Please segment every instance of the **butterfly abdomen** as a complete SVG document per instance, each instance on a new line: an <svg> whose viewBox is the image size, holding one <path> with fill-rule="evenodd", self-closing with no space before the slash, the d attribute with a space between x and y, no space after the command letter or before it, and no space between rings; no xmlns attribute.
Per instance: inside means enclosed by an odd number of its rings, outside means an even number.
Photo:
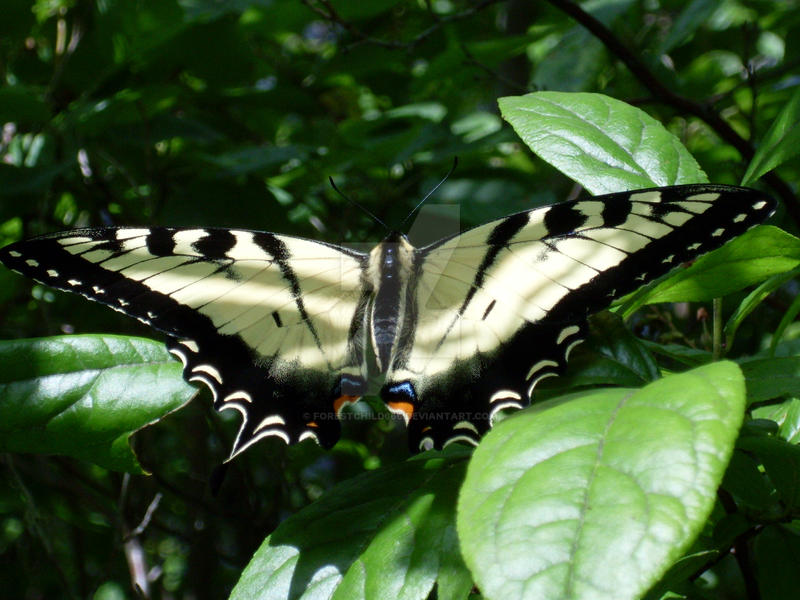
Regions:
<svg viewBox="0 0 800 600"><path fill-rule="evenodd" d="M408 284L412 267L414 249L405 237L399 234L392 234L374 249L370 256L369 270L375 291L370 318L370 325L375 355L378 365L382 372L388 368L405 312L404 291Z"/></svg>

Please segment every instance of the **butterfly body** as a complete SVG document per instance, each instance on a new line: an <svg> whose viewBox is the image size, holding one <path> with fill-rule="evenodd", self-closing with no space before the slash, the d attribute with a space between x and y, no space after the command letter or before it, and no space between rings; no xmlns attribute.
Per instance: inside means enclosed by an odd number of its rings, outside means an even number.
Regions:
<svg viewBox="0 0 800 600"><path fill-rule="evenodd" d="M244 416L232 455L266 436L279 436L289 444L311 438L328 448L338 440L340 408L366 394L369 368L373 363L384 379L380 394L389 409L406 419L412 450L443 446L453 441L477 442L500 409L525 406L540 379L563 372L569 352L585 337L587 316L687 260L713 249L765 219L774 208L771 199L753 190L727 186L701 185L649 189L577 200L518 213L417 249L400 233L393 233L367 254L327 243L257 231L217 229L144 228L83 229L46 236L0 248L0 263L59 289L76 292L136 318L167 334L169 350L184 362L184 377L208 385L218 410L235 409Z"/></svg>

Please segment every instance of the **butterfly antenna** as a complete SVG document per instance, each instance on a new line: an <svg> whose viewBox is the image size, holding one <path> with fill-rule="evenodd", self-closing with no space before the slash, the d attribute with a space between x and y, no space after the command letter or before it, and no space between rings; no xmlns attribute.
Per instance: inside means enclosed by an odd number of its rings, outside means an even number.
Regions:
<svg viewBox="0 0 800 600"><path fill-rule="evenodd" d="M434 186L422 199L401 223L398 229L402 228L402 226L412 215L416 213L421 206L453 173L457 167L458 163L458 158L454 156L453 164L447 174L443 177L441 181Z"/></svg>
<svg viewBox="0 0 800 600"><path fill-rule="evenodd" d="M354 205L365 213L369 216L376 222L382 226L389 232L389 227L380 219L377 216L362 205L346 195L337 187L332 177L329 176L329 180L330 184L335 191L344 199Z"/></svg>

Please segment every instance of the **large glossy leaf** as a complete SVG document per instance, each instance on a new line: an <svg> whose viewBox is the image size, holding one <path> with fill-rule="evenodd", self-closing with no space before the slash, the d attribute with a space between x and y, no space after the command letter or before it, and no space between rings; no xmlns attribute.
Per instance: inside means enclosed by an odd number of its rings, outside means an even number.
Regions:
<svg viewBox="0 0 800 600"><path fill-rule="evenodd" d="M750 183L797 154L800 150L800 88L798 88L785 105L765 135L742 180L743 185Z"/></svg>
<svg viewBox="0 0 800 600"><path fill-rule="evenodd" d="M470 453L467 449L450 447L446 452L432 452L400 464L367 473L340 484L310 506L286 520L263 543L243 573L231 596L235 600L278 599L344 599L348 600L381 598L425 600L436 582L439 600L465 598L472 585L471 577L460 557L455 529L456 499Z"/></svg>
<svg viewBox="0 0 800 600"><path fill-rule="evenodd" d="M666 185L707 182L707 178L695 160L678 140L658 122L641 110L625 103L600 94L578 93L539 92L520 96L500 98L498 102L503 116L523 140L536 154L594 194L599 194Z"/></svg>
<svg viewBox="0 0 800 600"><path fill-rule="evenodd" d="M110 469L138 473L143 473L128 443L132 433L180 407L194 395L196 390L181 378L181 364L171 358L162 343L145 339L106 335L83 335L0 342L0 451L60 454L81 458Z"/></svg>
<svg viewBox="0 0 800 600"><path fill-rule="evenodd" d="M476 450L463 485L458 508L458 530L464 557L485 597L495 599L623 599L640 597L655 583L698 534L713 505L716 490L729 459L744 410L745 390L742 374L734 364L725 361L659 380L641 389L611 389L576 395L538 409L529 409L499 423Z"/></svg>

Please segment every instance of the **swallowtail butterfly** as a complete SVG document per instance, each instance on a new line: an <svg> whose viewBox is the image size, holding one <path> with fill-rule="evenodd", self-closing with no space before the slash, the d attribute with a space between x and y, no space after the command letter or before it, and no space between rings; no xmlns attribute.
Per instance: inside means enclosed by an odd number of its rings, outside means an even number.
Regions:
<svg viewBox="0 0 800 600"><path fill-rule="evenodd" d="M385 379L380 393L388 408L406 419L411 450L443 446L455 440L477 442L500 409L526 406L538 381L563 371L569 353L586 335L588 315L688 260L720 246L771 215L774 201L756 190L718 185L691 185L650 189L585 198L514 214L417 249L402 234L393 233L367 254L330 244L266 232L228 229L124 228L82 229L48 235L0 248L0 260L5 266L53 287L77 293L136 318L167 335L169 349L184 363L184 378L210 387L217 410L236 409L244 417L231 456L266 436L279 436L289 444L311 438L330 448L340 436L339 410L366 393L368 364L376 364Z"/></svg>

